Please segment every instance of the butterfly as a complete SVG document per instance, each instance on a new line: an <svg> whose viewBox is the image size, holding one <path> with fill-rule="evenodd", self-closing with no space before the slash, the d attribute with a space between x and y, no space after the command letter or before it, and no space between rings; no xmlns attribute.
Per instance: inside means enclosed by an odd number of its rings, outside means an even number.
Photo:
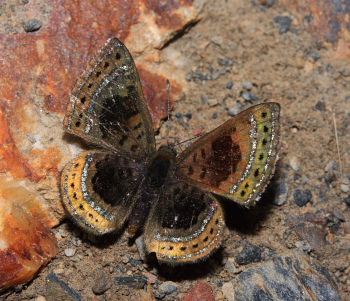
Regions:
<svg viewBox="0 0 350 301"><path fill-rule="evenodd" d="M98 150L84 152L64 167L61 178L61 190L64 207L74 222L83 229L96 235L115 232L127 226L130 235L141 233L147 252L155 253L159 262L171 264L193 263L206 258L218 248L222 240L224 227L223 210L216 196L221 196L248 207L257 200L269 181L273 173L278 151L280 122L279 123L280 107L278 103L264 103L253 106L201 137L178 155L173 145L162 145L157 150L151 117L143 93L138 73L132 57L125 45L116 38L111 38L90 62L73 87L64 121L65 130L98 146Z"/></svg>

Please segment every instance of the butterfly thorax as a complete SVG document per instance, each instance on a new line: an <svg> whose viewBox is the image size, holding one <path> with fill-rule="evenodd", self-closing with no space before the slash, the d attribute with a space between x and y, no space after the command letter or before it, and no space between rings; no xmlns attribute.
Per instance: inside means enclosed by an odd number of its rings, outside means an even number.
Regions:
<svg viewBox="0 0 350 301"><path fill-rule="evenodd" d="M147 186L153 190L158 191L163 185L169 176L170 173L174 170L175 164L176 152L174 148L170 146L162 145L155 153L150 162L148 166L148 173L146 181L147 181Z"/></svg>

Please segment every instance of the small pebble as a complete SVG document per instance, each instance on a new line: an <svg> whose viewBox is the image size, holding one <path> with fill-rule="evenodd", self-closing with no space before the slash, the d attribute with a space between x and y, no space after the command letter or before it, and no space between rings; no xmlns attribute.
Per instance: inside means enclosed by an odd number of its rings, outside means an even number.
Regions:
<svg viewBox="0 0 350 301"><path fill-rule="evenodd" d="M160 294L164 296L172 293L178 289L178 285L175 283L171 281L166 281L159 286L158 290Z"/></svg>
<svg viewBox="0 0 350 301"><path fill-rule="evenodd" d="M227 83L226 86L227 89L231 90L233 86L233 82L231 81Z"/></svg>
<svg viewBox="0 0 350 301"><path fill-rule="evenodd" d="M241 112L242 111L241 106L241 105L237 103L237 104L233 106L233 107L228 110L228 114L231 116L235 116Z"/></svg>
<svg viewBox="0 0 350 301"><path fill-rule="evenodd" d="M248 89L246 90L251 90L253 88L253 84L251 82L247 81L246 81L242 83L243 88Z"/></svg>
<svg viewBox="0 0 350 301"><path fill-rule="evenodd" d="M65 249L64 252L67 257L71 257L75 255L76 251L75 249L69 248L67 249Z"/></svg>
<svg viewBox="0 0 350 301"><path fill-rule="evenodd" d="M341 191L345 193L349 192L350 190L350 186L349 185L341 184L340 187Z"/></svg>
<svg viewBox="0 0 350 301"><path fill-rule="evenodd" d="M276 183L277 184L275 187L275 196L273 200L273 204L279 206L281 206L287 203L289 190L287 183L285 181L281 180Z"/></svg>
<svg viewBox="0 0 350 301"><path fill-rule="evenodd" d="M94 283L92 287L92 290L95 295L101 295L106 292L109 288L110 286L110 282L108 274L101 268L100 268L95 271L95 278Z"/></svg>
<svg viewBox="0 0 350 301"><path fill-rule="evenodd" d="M246 91L242 93L242 95L243 99L247 101L251 100L250 92Z"/></svg>
<svg viewBox="0 0 350 301"><path fill-rule="evenodd" d="M215 119L218 117L218 113L216 112L214 112L212 118Z"/></svg>
<svg viewBox="0 0 350 301"><path fill-rule="evenodd" d="M237 263L240 265L246 265L253 262L257 262L261 261L261 250L260 248L256 246L251 244L252 243L247 243L243 249L242 252L237 255L235 259L236 263Z"/></svg>
<svg viewBox="0 0 350 301"><path fill-rule="evenodd" d="M346 205L350 207L350 196L349 196L345 198L344 197L343 201Z"/></svg>
<svg viewBox="0 0 350 301"><path fill-rule="evenodd" d="M286 16L278 16L274 18L274 20L277 24L279 28L279 33L282 34L283 34L289 31L292 23L292 19L290 17Z"/></svg>
<svg viewBox="0 0 350 301"><path fill-rule="evenodd" d="M331 170L337 169L337 163L333 160L330 161L330 163L329 161L325 167L325 171L328 172L333 171Z"/></svg>
<svg viewBox="0 0 350 301"><path fill-rule="evenodd" d="M350 181L348 177L344 177L342 180L342 184L349 185L350 183Z"/></svg>
<svg viewBox="0 0 350 301"><path fill-rule="evenodd" d="M33 32L37 31L42 27L43 23L40 21L35 19L31 19L23 24L23 25L25 32Z"/></svg>
<svg viewBox="0 0 350 301"><path fill-rule="evenodd" d="M121 261L125 264L127 264L129 261L130 260L128 256L123 256L121 259Z"/></svg>
<svg viewBox="0 0 350 301"><path fill-rule="evenodd" d="M234 258L228 258L227 263L226 261L225 267L229 273L233 275L234 273L235 275L236 270L237 270L235 265L235 261Z"/></svg>
<svg viewBox="0 0 350 301"><path fill-rule="evenodd" d="M218 103L217 99L213 98L214 99L208 99L208 101L207 102L210 107L216 106Z"/></svg>
<svg viewBox="0 0 350 301"><path fill-rule="evenodd" d="M186 113L185 116L188 120L191 120L192 118L192 114L190 113Z"/></svg>
<svg viewBox="0 0 350 301"><path fill-rule="evenodd" d="M300 164L298 158L295 156L293 156L290 160L289 165L290 163L290 165L294 171L298 171L300 168Z"/></svg>
<svg viewBox="0 0 350 301"><path fill-rule="evenodd" d="M294 196L293 194L295 204L299 206L300 207L304 206L312 200L312 194L310 190L308 189L302 190L298 189L294 192Z"/></svg>

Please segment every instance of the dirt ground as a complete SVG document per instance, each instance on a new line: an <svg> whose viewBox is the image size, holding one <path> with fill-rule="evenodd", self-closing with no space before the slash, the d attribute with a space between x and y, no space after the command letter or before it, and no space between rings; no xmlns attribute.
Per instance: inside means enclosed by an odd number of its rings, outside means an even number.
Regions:
<svg viewBox="0 0 350 301"><path fill-rule="evenodd" d="M350 300L350 198L349 189L350 167L349 163L350 135L350 63L332 58L333 46L316 42L305 28L305 24L276 4L269 7L249 1L216 0L207 2L203 19L167 45L167 52L176 51L183 57L187 83L185 94L177 101L171 114L170 136L182 141L190 138L199 133L213 129L229 119L230 115L263 101L272 101L280 103L282 110L280 156L274 177L262 199L255 207L248 210L225 203L227 229L222 247L207 261L191 266L173 268L159 265L151 259L144 261L135 244L131 245L125 235L97 239L86 234L69 222L64 223L54 230L59 241L60 253L33 281L1 299L6 300L46 300L52 300L54 288L47 289L47 276L53 273L81 296L81 300L181 300L190 289L199 281L209 284L216 300L229 300L223 289L224 284L255 264L235 265L235 272L228 270L228 262L238 254L248 242L262 250L262 260L266 260L270 251L281 256L292 249L302 249L329 271L343 300ZM136 281L129 285L118 285L116 277L146 277L148 290L141 289ZM161 294L159 289L163 283L170 283L178 287L173 292ZM157 137L159 141L167 137L167 130L164 123ZM291 25L280 24L277 17L289 17L292 21ZM61 300L80 300L72 291L69 298L63 296ZM104 293L103 285L109 286Z"/></svg>

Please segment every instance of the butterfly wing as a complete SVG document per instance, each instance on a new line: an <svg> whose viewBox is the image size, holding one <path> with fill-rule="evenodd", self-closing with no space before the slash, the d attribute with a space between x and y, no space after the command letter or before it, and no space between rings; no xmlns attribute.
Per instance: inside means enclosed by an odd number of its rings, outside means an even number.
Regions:
<svg viewBox="0 0 350 301"><path fill-rule="evenodd" d="M69 132L111 150L128 153L130 152L136 156L145 153L149 153L155 149L155 144L152 121L148 108L145 102L139 77L132 56L124 45L116 38L112 38L107 43L90 62L86 69L78 79L72 91L64 122L65 129Z"/></svg>
<svg viewBox="0 0 350 301"><path fill-rule="evenodd" d="M67 211L74 221L85 230L94 234L99 235L120 229L131 211L138 197L137 191L141 181L140 173L143 167L133 159L112 153L102 152L85 152L67 164L62 172L61 181L61 188L63 203Z"/></svg>
<svg viewBox="0 0 350 301"><path fill-rule="evenodd" d="M279 122L280 106L276 103L264 103L252 107L246 110L204 136L198 140L178 156L178 164L177 177L181 180L206 190L233 200L242 205L250 205L256 200L267 184L273 173L277 156L280 126Z"/></svg>
<svg viewBox="0 0 350 301"><path fill-rule="evenodd" d="M183 182L179 182L168 186L164 189L152 210L145 229L144 236L146 249L150 253L155 252L159 262L164 262L170 264L193 263L210 255L219 245L222 239L224 222L223 221L223 213L219 204L212 195L196 187Z"/></svg>

